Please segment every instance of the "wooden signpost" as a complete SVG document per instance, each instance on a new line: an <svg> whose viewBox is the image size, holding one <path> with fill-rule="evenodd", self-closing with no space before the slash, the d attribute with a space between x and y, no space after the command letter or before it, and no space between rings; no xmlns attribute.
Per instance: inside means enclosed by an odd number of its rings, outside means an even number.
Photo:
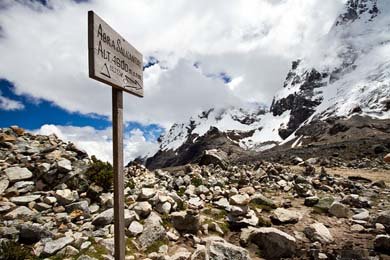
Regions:
<svg viewBox="0 0 390 260"><path fill-rule="evenodd" d="M115 260L123 260L125 257L125 243L124 206L123 149L123 91L127 92L136 96L143 97L143 63L142 54L138 51L98 16L92 11L88 11L88 44L89 66L89 77L112 86L112 109L113 131L113 157L114 179L114 224L115 246Z"/></svg>

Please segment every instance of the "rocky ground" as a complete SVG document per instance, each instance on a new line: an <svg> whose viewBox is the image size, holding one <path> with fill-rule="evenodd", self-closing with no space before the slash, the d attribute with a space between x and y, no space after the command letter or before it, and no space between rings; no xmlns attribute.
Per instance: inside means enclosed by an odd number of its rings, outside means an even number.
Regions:
<svg viewBox="0 0 390 260"><path fill-rule="evenodd" d="M348 166L348 162L337 167L326 166L314 157L304 160L297 157L276 163L259 160L241 165L232 165L219 156L217 151L209 151L201 161L201 166L194 164L150 171L141 165L134 163L125 168L126 200L125 220L127 241L126 245L127 259L174 259L209 260L286 259L390 259L390 172L386 164L373 168ZM106 165L91 160L86 153L52 135L48 136L33 135L15 127L0 130L0 259L113 259L113 191L98 179L107 177ZM89 175L90 169L100 167L94 176ZM382 160L390 162L389 154Z"/></svg>

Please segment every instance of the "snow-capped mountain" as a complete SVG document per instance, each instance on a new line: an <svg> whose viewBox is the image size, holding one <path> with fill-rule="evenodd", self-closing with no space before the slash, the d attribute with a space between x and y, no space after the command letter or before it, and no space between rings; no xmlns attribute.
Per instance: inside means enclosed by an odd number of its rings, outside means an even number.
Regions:
<svg viewBox="0 0 390 260"><path fill-rule="evenodd" d="M227 140L244 149L260 151L271 148L275 145L288 142L297 145L302 136L297 134L297 130L319 120L326 120L330 118L348 118L353 115L368 116L372 118L385 119L390 119L390 0L348 0L344 12L340 15L329 32L319 43L314 53L302 59L292 62L292 69L288 72L284 85L275 95L269 111L263 106L252 105L242 108L211 109L197 116L192 117L187 123L174 124L168 132L160 138L160 150L154 157L167 154L174 157L186 147L186 152L191 144L196 144L200 138L208 133L210 127L214 127L224 134Z"/></svg>

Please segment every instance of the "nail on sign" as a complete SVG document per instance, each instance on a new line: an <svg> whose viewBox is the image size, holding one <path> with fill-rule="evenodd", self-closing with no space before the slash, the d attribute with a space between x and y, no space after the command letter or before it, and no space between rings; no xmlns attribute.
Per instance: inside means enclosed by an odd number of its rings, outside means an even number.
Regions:
<svg viewBox="0 0 390 260"><path fill-rule="evenodd" d="M143 98L143 63L142 54L138 51L98 16L93 12L91 10L88 14L88 39L89 61L89 76L94 79L110 85L116 88Z"/></svg>

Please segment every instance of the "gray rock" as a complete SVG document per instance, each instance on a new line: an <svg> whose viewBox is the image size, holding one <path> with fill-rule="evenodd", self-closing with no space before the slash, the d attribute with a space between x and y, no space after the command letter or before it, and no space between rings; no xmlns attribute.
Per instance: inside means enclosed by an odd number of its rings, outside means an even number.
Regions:
<svg viewBox="0 0 390 260"><path fill-rule="evenodd" d="M136 218L137 220L137 216L135 212L127 209L124 210L124 215L125 225L126 227L130 225L130 223L134 221Z"/></svg>
<svg viewBox="0 0 390 260"><path fill-rule="evenodd" d="M10 201L18 205L28 205L30 202L38 200L41 196L39 195L25 195L27 196L23 196L13 197L10 199Z"/></svg>
<svg viewBox="0 0 390 260"><path fill-rule="evenodd" d="M49 197L45 197L43 200L43 202L51 205L57 202L57 199L55 197L47 196Z"/></svg>
<svg viewBox="0 0 390 260"><path fill-rule="evenodd" d="M343 203L349 205L353 207L360 208L367 208L371 207L371 202L366 198L360 196L356 194L348 194L350 195L346 195L341 201Z"/></svg>
<svg viewBox="0 0 390 260"><path fill-rule="evenodd" d="M227 169L229 163L228 162L226 153L222 151L215 149L213 149L209 150L205 150L200 160L199 165L209 165L211 164L220 166L223 169Z"/></svg>
<svg viewBox="0 0 390 260"><path fill-rule="evenodd" d="M364 209L361 209L359 210L360 212L352 216L352 219L357 220L361 220L365 221L368 220L370 215L368 210Z"/></svg>
<svg viewBox="0 0 390 260"><path fill-rule="evenodd" d="M52 209L52 206L49 205L45 203L39 202L40 203L36 203L34 206L34 210L35 209L39 211L43 211L47 210Z"/></svg>
<svg viewBox="0 0 390 260"><path fill-rule="evenodd" d="M142 187L141 192L138 197L138 200L143 201L148 200L152 198L156 195L156 191L152 188L143 188Z"/></svg>
<svg viewBox="0 0 390 260"><path fill-rule="evenodd" d="M83 200L85 201L81 201L69 204L70 205L65 206L67 213L70 213L74 211L75 210L79 210L83 212L83 216L88 218L90 215L89 205L88 201Z"/></svg>
<svg viewBox="0 0 390 260"><path fill-rule="evenodd" d="M64 158L60 160L57 163L57 167L59 171L63 172L67 172L72 171L72 166L71 162L67 159Z"/></svg>
<svg viewBox="0 0 390 260"><path fill-rule="evenodd" d="M17 208L5 215L4 218L8 220L21 219L27 220L30 219L36 215L36 213L28 208L24 206L21 206Z"/></svg>
<svg viewBox="0 0 390 260"><path fill-rule="evenodd" d="M228 200L226 198L222 198L217 201L213 203L218 207L226 210L230 210L230 206L231 207Z"/></svg>
<svg viewBox="0 0 390 260"><path fill-rule="evenodd" d="M388 211L381 212L380 215L379 213L375 220L375 223L379 223L387 227L390 227L390 210L386 210Z"/></svg>
<svg viewBox="0 0 390 260"><path fill-rule="evenodd" d="M51 166L49 163L43 163L38 165L38 169L40 173L46 173L50 170Z"/></svg>
<svg viewBox="0 0 390 260"><path fill-rule="evenodd" d="M0 178L0 194L1 196L8 187L9 185L9 180L6 178Z"/></svg>
<svg viewBox="0 0 390 260"><path fill-rule="evenodd" d="M14 227L0 227L0 237L2 238L15 239L15 237L19 234L19 230L18 230Z"/></svg>
<svg viewBox="0 0 390 260"><path fill-rule="evenodd" d="M200 227L200 216L196 212L190 211L181 211L179 212L175 212L171 214L171 221L175 229L179 231L179 232L196 234L198 231Z"/></svg>
<svg viewBox="0 0 390 260"><path fill-rule="evenodd" d="M128 228L129 234L132 236L136 236L142 233L143 231L143 225L141 224L137 221L133 221L133 223L132 221Z"/></svg>
<svg viewBox="0 0 390 260"><path fill-rule="evenodd" d="M92 224L96 226L104 226L112 223L114 218L114 211L111 207L111 209L106 210L102 212L98 215L92 220Z"/></svg>
<svg viewBox="0 0 390 260"><path fill-rule="evenodd" d="M77 249L70 245L67 246L61 250L56 254L57 256L68 257L75 256L79 254L79 250L77 250Z"/></svg>
<svg viewBox="0 0 390 260"><path fill-rule="evenodd" d="M70 244L74 241L74 239L70 237L63 237L55 240L51 240L45 243L44 248L42 253L45 255L52 255L54 254L66 246Z"/></svg>
<svg viewBox="0 0 390 260"><path fill-rule="evenodd" d="M10 182L15 182L32 178L33 176L32 172L26 168L15 167L11 167L4 170Z"/></svg>
<svg viewBox="0 0 390 260"><path fill-rule="evenodd" d="M374 247L376 251L384 252L385 253L389 253L390 251L390 235L377 235L374 241Z"/></svg>
<svg viewBox="0 0 390 260"><path fill-rule="evenodd" d="M19 242L25 244L31 245L38 242L43 238L51 237L51 233L42 226L39 224L24 224L20 226Z"/></svg>
<svg viewBox="0 0 390 260"><path fill-rule="evenodd" d="M348 218L350 214L350 212L349 208L345 205L339 202L333 202L328 211L331 215L336 217L339 218Z"/></svg>
<svg viewBox="0 0 390 260"><path fill-rule="evenodd" d="M298 212L282 208L277 208L273 213L273 215L271 215L271 220L276 224L285 224L292 223L290 224L297 223L302 217L302 215Z"/></svg>
<svg viewBox="0 0 390 260"><path fill-rule="evenodd" d="M216 240L218 241L212 241L208 244L208 248L209 260L249 260L251 259L249 255L248 251L241 247L236 246L225 241L223 242Z"/></svg>
<svg viewBox="0 0 390 260"><path fill-rule="evenodd" d="M312 196L310 197L306 197L304 201L304 205L309 207L313 207L315 205L319 202L319 198L316 196Z"/></svg>
<svg viewBox="0 0 390 260"><path fill-rule="evenodd" d="M261 206L266 206L272 208L277 208L276 203L270 199L266 197L261 194L256 194L252 196L250 202Z"/></svg>
<svg viewBox="0 0 390 260"><path fill-rule="evenodd" d="M295 238L288 234L275 228L269 227L264 227L262 228L250 228L243 230L240 239L242 244L246 245L251 242L256 244L260 249L263 257L268 259L291 258L294 256L296 249L296 242Z"/></svg>
<svg viewBox="0 0 390 260"><path fill-rule="evenodd" d="M191 256L190 260L207 260L207 255L208 257L207 253L206 248L204 245L197 245L197 247L196 249Z"/></svg>
<svg viewBox="0 0 390 260"><path fill-rule="evenodd" d="M231 196L229 202L231 205L235 205L244 206L249 204L250 200L250 199L249 195L245 194L241 195L242 194L236 194L238 195Z"/></svg>
<svg viewBox="0 0 390 260"><path fill-rule="evenodd" d="M15 204L10 202L6 202L0 201L0 213L3 213L8 212L8 211L16 206Z"/></svg>
<svg viewBox="0 0 390 260"><path fill-rule="evenodd" d="M76 191L72 191L69 189L66 189L62 190L56 190L55 194L53 195L56 197L58 201L61 205L65 205L69 204L73 202L77 199L78 199L78 195Z"/></svg>
<svg viewBox="0 0 390 260"><path fill-rule="evenodd" d="M308 239L312 241L313 242L317 241L323 244L326 244L331 242L334 240L333 237L330 232L325 226L324 224L320 223L314 223L304 229L304 232Z"/></svg>
<svg viewBox="0 0 390 260"><path fill-rule="evenodd" d="M172 206L168 201L167 201L163 203L159 203L156 207L155 210L160 213L163 214L169 214L171 210Z"/></svg>
<svg viewBox="0 0 390 260"><path fill-rule="evenodd" d="M114 238L106 238L108 239L103 239L98 242L98 244L100 244L102 246L112 255L114 254L114 250L115 246Z"/></svg>
<svg viewBox="0 0 390 260"><path fill-rule="evenodd" d="M334 198L332 197L322 197L324 198L320 198L317 204L315 205L314 206L315 211L322 213L327 213L330 207L334 201Z"/></svg>
<svg viewBox="0 0 390 260"><path fill-rule="evenodd" d="M143 202L137 202L134 207L133 209L140 217L145 218L151 213L152 209L152 207L150 203L146 201L141 201Z"/></svg>
<svg viewBox="0 0 390 260"><path fill-rule="evenodd" d="M139 236L138 241L140 245L143 249L145 249L149 247L157 241L158 241L162 240L166 238L166 232L164 228L161 223L161 219L156 213L152 212L146 220L145 219L144 229L141 235Z"/></svg>

